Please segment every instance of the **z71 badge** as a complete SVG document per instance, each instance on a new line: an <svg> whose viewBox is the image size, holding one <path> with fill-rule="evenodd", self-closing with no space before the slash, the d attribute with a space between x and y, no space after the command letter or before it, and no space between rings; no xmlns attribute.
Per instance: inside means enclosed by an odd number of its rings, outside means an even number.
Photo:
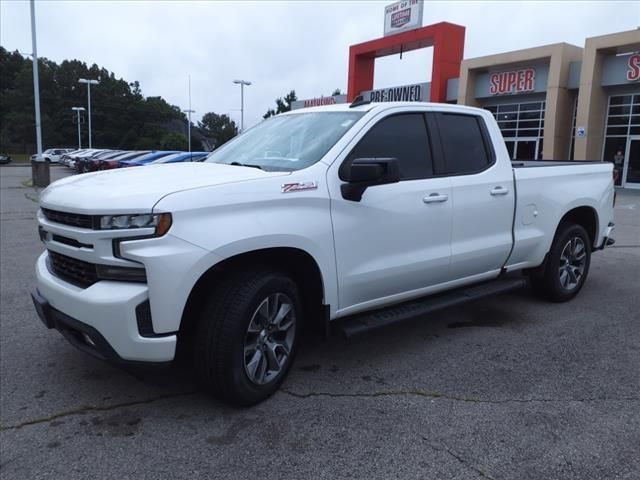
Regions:
<svg viewBox="0 0 640 480"><path fill-rule="evenodd" d="M310 190L314 190L318 188L317 181L311 181L307 182L286 183L281 185L281 193L290 193L300 191Z"/></svg>

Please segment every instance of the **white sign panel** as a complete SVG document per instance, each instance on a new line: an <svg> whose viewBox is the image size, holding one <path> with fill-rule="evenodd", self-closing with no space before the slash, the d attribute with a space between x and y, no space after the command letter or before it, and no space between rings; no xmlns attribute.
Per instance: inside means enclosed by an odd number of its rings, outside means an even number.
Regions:
<svg viewBox="0 0 640 480"><path fill-rule="evenodd" d="M421 102L429 102L430 87L430 83L426 82L424 83L414 84L373 90L361 92L363 99L367 101L376 102L412 101Z"/></svg>
<svg viewBox="0 0 640 480"><path fill-rule="evenodd" d="M576 128L576 136L579 137L585 137L586 135L586 131L585 127L580 126Z"/></svg>
<svg viewBox="0 0 640 480"><path fill-rule="evenodd" d="M385 7L384 32L384 36L391 35L410 30L422 27L423 7L423 0L401 0Z"/></svg>

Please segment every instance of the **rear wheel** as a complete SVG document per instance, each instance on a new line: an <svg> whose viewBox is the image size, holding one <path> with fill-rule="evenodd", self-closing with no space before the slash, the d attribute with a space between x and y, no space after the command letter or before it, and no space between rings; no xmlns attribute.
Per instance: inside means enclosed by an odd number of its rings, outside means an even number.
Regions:
<svg viewBox="0 0 640 480"><path fill-rule="evenodd" d="M197 373L205 388L222 400L235 405L248 406L266 399L276 391L288 373L296 353L300 329L301 311L298 289L295 283L284 273L266 268L243 271L222 281L206 305L198 322L195 341L195 360Z"/></svg>
<svg viewBox="0 0 640 480"><path fill-rule="evenodd" d="M566 223L560 226L552 244L544 269L531 275L531 282L536 292L546 299L557 302L568 301L577 295L586 281L590 265L591 249L590 239L585 229L581 225Z"/></svg>

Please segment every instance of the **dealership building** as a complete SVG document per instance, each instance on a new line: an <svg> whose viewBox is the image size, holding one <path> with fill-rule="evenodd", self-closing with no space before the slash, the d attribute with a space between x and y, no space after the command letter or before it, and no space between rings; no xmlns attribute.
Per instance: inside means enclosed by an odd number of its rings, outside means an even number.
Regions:
<svg viewBox="0 0 640 480"><path fill-rule="evenodd" d="M503 134L508 152L512 159L548 159L601 160L613 162L617 175L617 185L629 188L640 188L640 29L585 39L584 47L560 43L464 60L464 27L444 22L438 24L411 29L352 46L349 53L348 93L345 97L324 98L326 103L352 101L360 95L373 101L411 100L455 103L485 108L493 113ZM375 58L433 46L433 68L430 82L373 90ZM300 107L315 105L323 99L310 99L299 102Z"/></svg>

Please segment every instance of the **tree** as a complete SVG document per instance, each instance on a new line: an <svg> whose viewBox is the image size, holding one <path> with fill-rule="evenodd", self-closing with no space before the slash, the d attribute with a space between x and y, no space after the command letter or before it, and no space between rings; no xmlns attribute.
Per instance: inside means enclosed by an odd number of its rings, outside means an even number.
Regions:
<svg viewBox="0 0 640 480"><path fill-rule="evenodd" d="M39 58L40 86L40 100L44 148L73 146L77 144L77 127L72 121L73 115L71 108L75 106L87 106L87 87L77 83L79 78L100 78L100 84L92 89L92 125L93 145L102 148L135 148L142 145L160 145L166 134L176 130L176 123L183 125L186 120L179 107L170 104L160 97L144 97L138 81L127 82L106 69L95 64L90 66L80 60L65 60L59 64L45 58ZM10 52L0 45L0 150L12 153L33 153L35 146L35 130L32 61L17 52ZM83 128L83 144L87 144L88 129Z"/></svg>
<svg viewBox="0 0 640 480"><path fill-rule="evenodd" d="M341 88L336 88L331 95L334 96L342 95L342 93L340 89Z"/></svg>
<svg viewBox="0 0 640 480"><path fill-rule="evenodd" d="M198 128L202 130L205 136L214 139L215 149L222 145L234 137L238 134L238 128L236 124L228 115L224 114L219 115L213 112L208 112L203 116L201 121L198 124Z"/></svg>
<svg viewBox="0 0 640 480"><path fill-rule="evenodd" d="M174 132L165 134L161 141L161 148L165 150L188 151L188 140L186 136L182 134Z"/></svg>
<svg viewBox="0 0 640 480"><path fill-rule="evenodd" d="M295 90L291 90L284 98L277 98L275 102L276 102L276 110L268 109L263 117L265 119L277 114L286 112L291 110L292 103L297 100Z"/></svg>

